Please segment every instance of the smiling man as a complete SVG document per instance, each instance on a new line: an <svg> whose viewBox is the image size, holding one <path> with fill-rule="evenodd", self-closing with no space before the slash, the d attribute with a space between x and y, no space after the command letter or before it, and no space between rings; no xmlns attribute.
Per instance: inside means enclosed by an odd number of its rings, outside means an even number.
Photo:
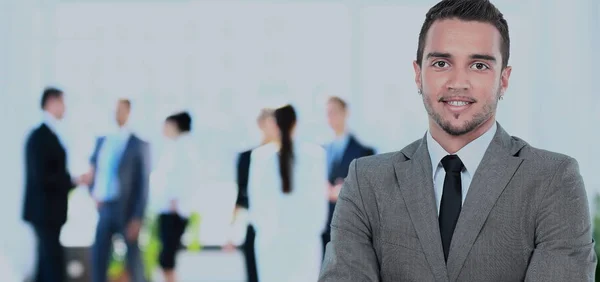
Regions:
<svg viewBox="0 0 600 282"><path fill-rule="evenodd" d="M495 6L486 0L444 0L430 9L421 30L414 69L416 86L429 116L429 129L423 138L414 142L398 152L363 158L353 161L339 197L331 226L331 237L319 281L594 281L596 257L594 252L587 196L576 160L567 156L535 148L518 138L510 136L496 121L496 109L509 84L511 68L508 64L510 43L507 22Z"/></svg>

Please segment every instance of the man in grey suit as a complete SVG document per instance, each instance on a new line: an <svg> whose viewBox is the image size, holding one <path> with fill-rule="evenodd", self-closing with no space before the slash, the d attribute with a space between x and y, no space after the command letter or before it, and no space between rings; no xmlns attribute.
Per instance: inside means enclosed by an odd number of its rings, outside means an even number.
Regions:
<svg viewBox="0 0 600 282"><path fill-rule="evenodd" d="M93 282L106 282L108 265L110 260L112 247L112 239L114 234L121 234L125 240L127 247L126 265L132 282L145 281L142 261L138 244L138 237L145 211L148 194L149 170L149 146L130 131L126 125L130 114L131 104L130 100L119 100L116 113L116 119L119 126L118 132L98 139L91 160L90 190L97 204L99 216L94 245L92 251L92 276Z"/></svg>
<svg viewBox="0 0 600 282"><path fill-rule="evenodd" d="M508 86L511 69L508 65L509 40L507 23L500 12L487 0L444 0L430 9L420 33L417 58L414 64L416 84L429 116L429 129L425 136L398 152L363 158L353 161L338 200L331 227L332 231L319 281L593 281L596 263L586 191L575 160L567 156L535 148L518 138L509 136L495 120L496 108Z"/></svg>

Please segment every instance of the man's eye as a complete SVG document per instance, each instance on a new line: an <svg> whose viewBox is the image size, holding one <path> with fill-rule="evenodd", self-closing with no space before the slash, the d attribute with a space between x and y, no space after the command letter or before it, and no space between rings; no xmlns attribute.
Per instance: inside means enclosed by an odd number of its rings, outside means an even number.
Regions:
<svg viewBox="0 0 600 282"><path fill-rule="evenodd" d="M435 67L444 68L448 66L448 64L446 62L442 61L438 61L433 64Z"/></svg>
<svg viewBox="0 0 600 282"><path fill-rule="evenodd" d="M473 69L480 70L485 70L490 68L485 64L483 63L476 63L474 64L473 64L471 68Z"/></svg>

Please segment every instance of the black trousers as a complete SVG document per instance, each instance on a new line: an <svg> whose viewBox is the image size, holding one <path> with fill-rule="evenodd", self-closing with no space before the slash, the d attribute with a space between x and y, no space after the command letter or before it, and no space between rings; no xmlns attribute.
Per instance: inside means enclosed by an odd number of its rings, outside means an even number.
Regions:
<svg viewBox="0 0 600 282"><path fill-rule="evenodd" d="M258 282L257 270L254 245L256 233L252 225L249 225L247 229L247 233L245 241L242 246L242 250L244 255L246 266L248 282Z"/></svg>
<svg viewBox="0 0 600 282"><path fill-rule="evenodd" d="M59 240L62 226L43 226L35 225L34 228L37 240L37 261L35 281L38 282L49 282L66 281L65 277L66 271L66 266L64 250Z"/></svg>
<svg viewBox="0 0 600 282"><path fill-rule="evenodd" d="M175 259L177 251L181 248L181 238L186 228L189 219L182 217L175 213L170 213L168 214L161 214L159 218L159 235L162 247L159 257L159 264L163 270L174 270L176 263Z"/></svg>

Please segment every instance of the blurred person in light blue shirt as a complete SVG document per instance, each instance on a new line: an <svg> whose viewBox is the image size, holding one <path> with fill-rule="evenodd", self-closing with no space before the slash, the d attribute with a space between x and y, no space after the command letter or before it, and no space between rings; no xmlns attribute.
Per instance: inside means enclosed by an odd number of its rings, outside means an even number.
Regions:
<svg viewBox="0 0 600 282"><path fill-rule="evenodd" d="M91 170L89 174L89 183L92 196L96 202L99 214L99 220L96 231L95 241L92 251L92 282L105 282L107 278L107 271L110 258L113 235L120 234L124 237L127 247L126 263L132 282L145 281L143 266L138 245L138 237L144 216L147 203L150 165L148 144L140 139L131 131L127 125L131 109L131 101L122 98L117 105L116 120L119 127L117 131L102 137L98 138L91 160Z"/></svg>

